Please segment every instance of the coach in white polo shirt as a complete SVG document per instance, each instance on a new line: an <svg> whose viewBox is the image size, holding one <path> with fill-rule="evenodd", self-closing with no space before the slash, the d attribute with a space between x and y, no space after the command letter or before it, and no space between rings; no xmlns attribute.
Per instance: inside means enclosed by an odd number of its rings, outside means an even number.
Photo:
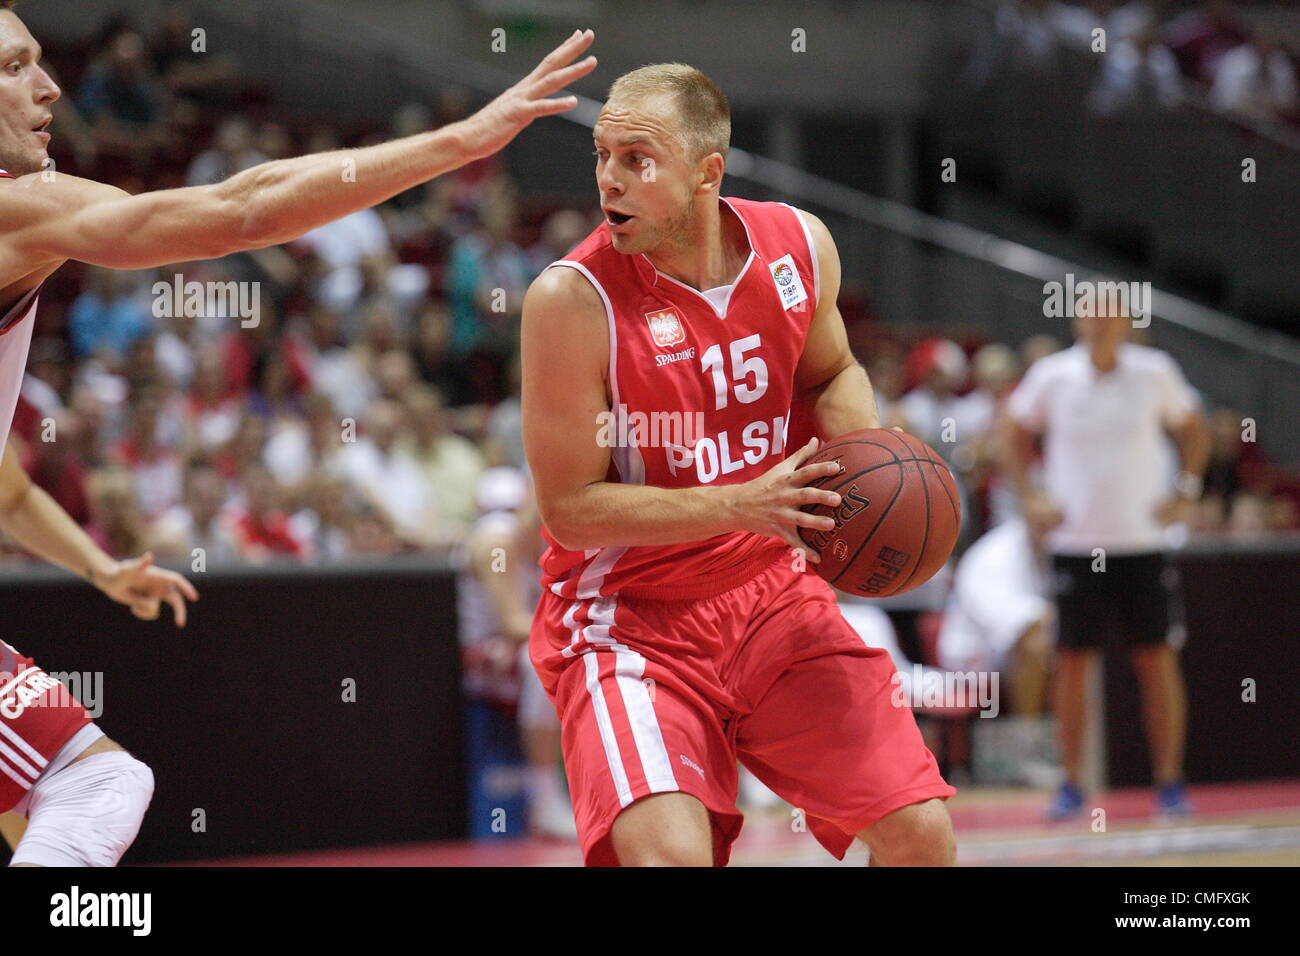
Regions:
<svg viewBox="0 0 1300 956"><path fill-rule="evenodd" d="M1080 754L1086 711L1084 685L1089 661L1102 647L1130 648L1141 690L1143 715L1161 814L1185 814L1190 810L1183 783L1186 697L1171 625L1181 619L1176 571L1166 563L1165 525L1180 518L1186 506L1199 497L1210 437L1195 394L1170 355L1127 341L1132 320L1119 309L1111 315L1080 315L1075 319L1076 345L1035 362L1007 402L1010 438L1006 444L1008 473L1031 529L1052 556L1058 616L1058 664L1056 708L1066 780L1047 814L1054 820L1069 817L1084 809L1079 783ZM1035 436L1043 439L1043 489L1032 487L1026 474ZM1179 452L1179 473L1174 476L1165 435L1173 436Z"/></svg>

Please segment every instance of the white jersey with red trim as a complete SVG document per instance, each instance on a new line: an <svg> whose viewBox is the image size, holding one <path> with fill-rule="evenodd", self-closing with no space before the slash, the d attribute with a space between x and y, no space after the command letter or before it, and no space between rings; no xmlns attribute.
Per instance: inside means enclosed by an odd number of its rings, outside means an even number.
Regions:
<svg viewBox="0 0 1300 956"><path fill-rule="evenodd" d="M0 455L2 455L13 418L22 384L32 333L40 290L39 286L23 295L13 307L0 317ZM1 169L0 178L16 178Z"/></svg>
<svg viewBox="0 0 1300 956"><path fill-rule="evenodd" d="M819 295L818 266L812 236L801 214L787 204L722 198L720 211L740 219L751 251L736 281L707 295L659 272L646 256L616 252L604 223L563 259L550 265L577 270L594 286L604 302L608 329L611 415L592 426L612 451L606 481L671 488L742 483L764 474L812 436L809 420L792 407L795 373ZM736 531L693 542L662 546L610 546L582 551L561 548L544 527L549 547L540 560L543 586L562 597L581 599L617 593L632 597L706 597L745 582L789 549L780 538Z"/></svg>

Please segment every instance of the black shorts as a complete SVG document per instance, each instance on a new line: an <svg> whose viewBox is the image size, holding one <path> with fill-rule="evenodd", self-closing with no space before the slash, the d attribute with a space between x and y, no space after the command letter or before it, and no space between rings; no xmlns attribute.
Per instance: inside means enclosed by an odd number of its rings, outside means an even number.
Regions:
<svg viewBox="0 0 1300 956"><path fill-rule="evenodd" d="M1179 573L1163 552L1105 557L1104 571L1093 569L1099 558L1054 555L1052 589L1058 612L1058 645L1068 649L1146 646L1168 643L1176 647L1181 646L1184 634Z"/></svg>

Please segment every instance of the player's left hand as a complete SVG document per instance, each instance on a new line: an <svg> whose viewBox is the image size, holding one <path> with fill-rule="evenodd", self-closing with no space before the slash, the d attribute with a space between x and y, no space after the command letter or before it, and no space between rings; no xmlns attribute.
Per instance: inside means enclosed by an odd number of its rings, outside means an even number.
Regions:
<svg viewBox="0 0 1300 956"><path fill-rule="evenodd" d="M172 606L176 626L184 628L187 618L186 598L193 602L198 599L197 590L186 578L175 572L153 566L153 552L146 552L143 556L118 562L115 571L96 580L96 585L110 598L129 607L135 616L143 620L153 620L159 617L161 603L165 601Z"/></svg>

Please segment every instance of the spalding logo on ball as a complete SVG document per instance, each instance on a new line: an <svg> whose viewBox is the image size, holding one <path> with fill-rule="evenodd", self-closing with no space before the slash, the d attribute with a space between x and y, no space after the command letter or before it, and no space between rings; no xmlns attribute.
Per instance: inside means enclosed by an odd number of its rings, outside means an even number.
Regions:
<svg viewBox="0 0 1300 956"><path fill-rule="evenodd" d="M835 519L834 530L799 528L800 537L822 560L811 567L830 584L844 592L866 597L884 597L912 590L931 578L945 564L955 545L962 520L956 483L948 466L934 450L913 436L887 429L865 429L842 435L825 445L804 464L837 461L841 472L810 482L809 486L840 493L841 503L837 508L819 504L803 506L806 512Z"/></svg>

